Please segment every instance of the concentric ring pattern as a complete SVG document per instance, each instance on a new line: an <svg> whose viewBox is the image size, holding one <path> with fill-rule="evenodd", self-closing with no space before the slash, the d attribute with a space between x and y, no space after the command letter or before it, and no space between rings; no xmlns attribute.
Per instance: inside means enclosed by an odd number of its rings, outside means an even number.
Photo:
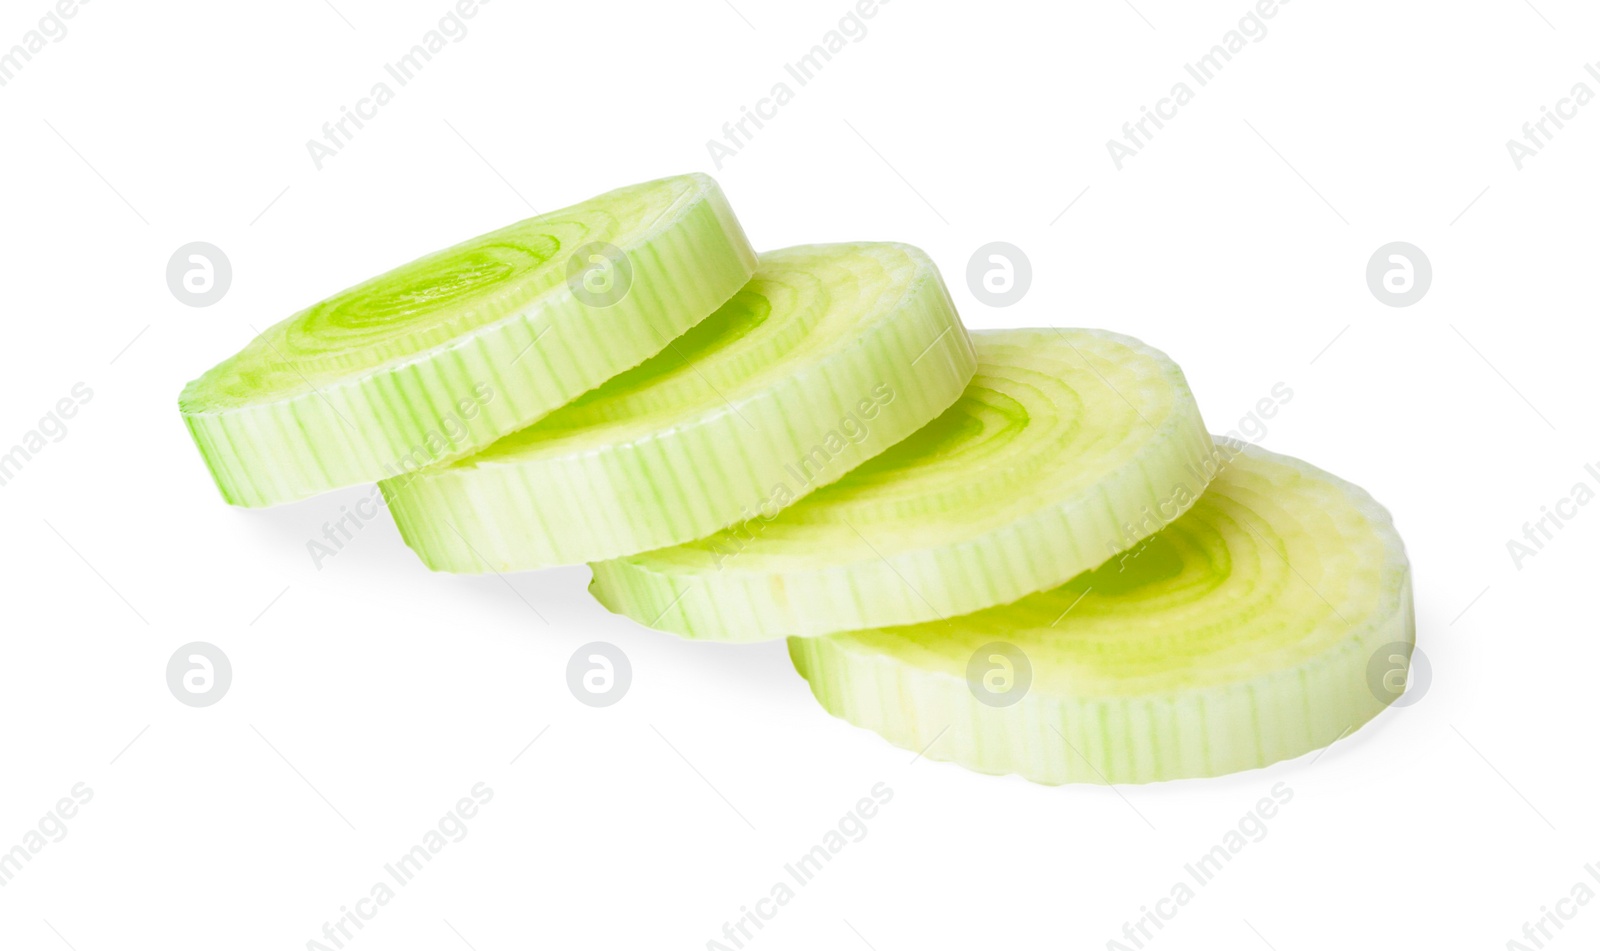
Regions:
<svg viewBox="0 0 1600 951"><path fill-rule="evenodd" d="M178 401L186 422L226 500L241 505L274 504L465 455L535 420L653 355L731 298L753 273L756 257L716 183L704 175L687 175L624 188L560 211L536 217L430 255L335 295L267 329L238 353L187 385ZM627 267L621 294L600 301L575 291L570 277L589 248L605 248Z"/></svg>
<svg viewBox="0 0 1600 951"><path fill-rule="evenodd" d="M833 484L773 516L754 518L694 543L596 564L593 592L607 607L648 624L694 638L760 640L942 619L1001 604L1062 583L1159 530L1192 504L1216 469L1212 444L1182 373L1167 356L1128 337L1097 330L1028 329L972 333L980 367L961 399L928 426Z"/></svg>
<svg viewBox="0 0 1600 951"><path fill-rule="evenodd" d="M434 569L465 572L506 571L608 558L694 540L763 511L771 513L844 475L923 426L957 400L976 369L976 358L937 269L925 253L904 244L868 243L796 247L762 255L755 278L724 307L654 357L537 423L467 458L383 483L387 499L405 540Z"/></svg>
<svg viewBox="0 0 1600 951"><path fill-rule="evenodd" d="M1415 640L1410 578L1404 547L1387 512L1363 490L1298 460L1249 447L1226 449L1224 464L1200 501L1168 528L1110 562L1059 587L1012 604L941 622L790 641L791 656L824 708L903 746L986 773L1015 773L1042 782L1141 782L1226 773L1265 765L1326 746L1372 719L1386 704L1369 680L1369 662L1378 649ZM1002 704L987 703L971 679L972 664L993 657L1016 678L1018 699Z"/></svg>

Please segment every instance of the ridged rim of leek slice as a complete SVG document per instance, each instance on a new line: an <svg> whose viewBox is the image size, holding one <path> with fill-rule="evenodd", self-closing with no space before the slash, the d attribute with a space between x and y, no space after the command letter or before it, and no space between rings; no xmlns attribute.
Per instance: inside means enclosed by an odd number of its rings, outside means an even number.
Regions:
<svg viewBox="0 0 1600 951"><path fill-rule="evenodd" d="M762 254L755 278L726 305L651 360L475 455L382 485L403 537L432 569L461 572L508 571L602 559L687 542L764 511L770 513L839 478L922 427L959 397L976 368L972 348L936 267L921 250L897 243L804 246Z"/></svg>
<svg viewBox="0 0 1600 951"><path fill-rule="evenodd" d="M186 386L179 400L181 413L226 501L256 507L289 501L350 484L374 481L473 451L531 422L653 355L731 297L752 275L756 258L719 187L709 177L697 173L632 186L457 244L350 288L265 330L242 350ZM569 282L575 256L595 247L614 250L626 264L630 281L621 299L596 299Z"/></svg>
<svg viewBox="0 0 1600 951"><path fill-rule="evenodd" d="M1155 532L1194 502L1218 465L1216 455L1182 371L1163 354L1131 338L1105 331L1044 329L973 332L980 369L960 400L926 428L838 481L769 518L754 519L693 543L594 564L592 592L607 608L649 625L693 638L745 642L950 618L1058 585Z"/></svg>
<svg viewBox="0 0 1600 951"><path fill-rule="evenodd" d="M1192 510L1138 548L1066 584L1011 604L947 621L789 641L792 660L826 710L906 748L987 773L1014 773L1039 782L1135 783L1216 775L1264 766L1327 746L1368 722L1394 698L1369 682L1369 664L1376 651L1415 642L1409 561L1388 512L1362 489L1301 461L1250 447L1236 451Z"/></svg>

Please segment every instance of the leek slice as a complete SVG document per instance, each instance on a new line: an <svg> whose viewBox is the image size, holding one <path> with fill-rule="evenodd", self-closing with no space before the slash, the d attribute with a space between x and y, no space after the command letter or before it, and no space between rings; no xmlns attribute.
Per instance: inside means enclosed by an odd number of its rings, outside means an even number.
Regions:
<svg viewBox="0 0 1600 951"><path fill-rule="evenodd" d="M697 173L633 186L463 242L358 285L272 326L236 354L186 386L178 402L186 424L226 501L240 506L272 505L359 482L370 482L468 453L528 424L653 355L728 300L752 275L756 257L717 184ZM615 293L591 293L609 281Z"/></svg>
<svg viewBox="0 0 1600 951"><path fill-rule="evenodd" d="M769 518L759 517L693 543L594 564L591 591L607 609L689 638L752 641L905 624L965 614L1062 584L1157 531L1194 503L1215 470L1212 443L1181 371L1167 356L1128 337L1097 330L1028 329L972 333L980 368L961 399L927 427L841 480Z"/></svg>
<svg viewBox="0 0 1600 951"><path fill-rule="evenodd" d="M736 522L774 516L782 507L832 481L918 430L958 399L977 367L972 347L934 263L918 249L899 244L867 243L797 247L761 255L755 278L724 307L650 360L536 423L475 455L381 484L402 536L431 569L460 572L506 571L598 560L692 541Z"/></svg>
<svg viewBox="0 0 1600 951"><path fill-rule="evenodd" d="M836 716L879 733L894 744L987 773L1014 773L1042 783L1134 783L1207 776L1260 767L1329 745L1375 717L1394 696L1368 680L1374 653L1415 644L1408 559L1388 513L1361 489L1298 460L1246 447L1236 451L1194 508L1144 545L1054 590L951 621L789 641L791 658L821 704Z"/></svg>

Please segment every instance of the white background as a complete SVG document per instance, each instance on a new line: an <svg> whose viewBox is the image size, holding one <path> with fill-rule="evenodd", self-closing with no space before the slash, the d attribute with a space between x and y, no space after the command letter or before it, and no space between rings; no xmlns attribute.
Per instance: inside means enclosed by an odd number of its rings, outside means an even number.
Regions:
<svg viewBox="0 0 1600 951"><path fill-rule="evenodd" d="M879 781L894 800L747 948L1105 947L1280 780L1295 799L1151 944L1157 948L1502 948L1600 861L1593 769L1597 504L1518 570L1505 545L1600 463L1595 414L1598 103L1589 106L1518 172L1504 143L1564 95L1600 55L1600 12L1578 0L1294 1L1120 173L1104 147L1251 8L1247 0L894 1L741 152L716 170L705 146L850 10L848 0L493 3L320 172L304 146L449 10L448 0L94 3L0 90L4 320L0 450L10 447L80 380L94 397L0 494L0 850L18 843L76 782L94 789L93 800L0 893L0 947L299 949L480 780L495 798L349 948L704 948ZM780 645L690 645L610 616L585 595L586 568L486 579L430 575L381 517L318 571L304 547L362 488L267 511L230 510L218 498L175 410L181 385L296 308L428 250L616 186L696 168L717 174L758 248L850 238L909 240L940 262L970 326L1103 325L1147 339L1182 363L1214 430L1228 430L1279 380L1295 392L1262 441L1361 483L1392 509L1415 562L1419 642L1435 674L1429 693L1326 752L1249 774L1147 787L1045 787L912 757L819 711ZM595 639L616 643L633 660L632 692L607 710L579 705L564 686L568 656ZM968 256L995 239L1019 245L1033 261L1033 289L1007 310L981 306L964 285ZM192 710L169 694L163 670L174 649L199 639L227 651L235 681L218 705ZM1383 306L1365 286L1366 259L1395 239L1420 245L1435 267L1431 292L1409 309ZM205 310L178 303L163 276L174 249L200 239L224 248L235 270L229 295ZM34 27L48 0L4 0L0 51ZM1585 907L1555 941L1562 948L1600 941L1600 906Z"/></svg>

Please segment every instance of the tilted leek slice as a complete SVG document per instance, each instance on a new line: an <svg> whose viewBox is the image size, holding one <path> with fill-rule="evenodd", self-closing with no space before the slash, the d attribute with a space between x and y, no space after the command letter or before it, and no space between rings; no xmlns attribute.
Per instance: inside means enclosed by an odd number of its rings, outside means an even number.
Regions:
<svg viewBox="0 0 1600 951"><path fill-rule="evenodd" d="M1138 547L1063 586L1004 606L948 621L789 641L792 660L826 710L908 749L987 773L1014 773L1042 783L1135 783L1223 774L1267 765L1327 746L1375 717L1396 695L1391 684L1373 681L1374 657L1382 670L1394 654L1409 660L1415 637L1409 562L1388 513L1363 490L1300 461L1253 448L1236 449L1193 509Z"/></svg>
<svg viewBox="0 0 1600 951"><path fill-rule="evenodd" d="M551 415L471 456L382 484L403 538L432 569L460 572L507 571L604 559L691 541L747 519L766 517L851 470L919 429L957 400L976 369L972 347L934 263L919 250L900 244L867 243L797 247L761 255L755 279L715 314L651 359Z"/></svg>
<svg viewBox="0 0 1600 951"><path fill-rule="evenodd" d="M476 450L528 424L650 357L728 300L752 275L756 257L715 181L697 174L636 185L469 240L357 285L268 328L239 352L186 386L178 401L184 420L225 499L232 504L262 507L348 485L375 481Z"/></svg>
<svg viewBox="0 0 1600 951"><path fill-rule="evenodd" d="M733 641L773 639L943 619L1007 602L1061 584L1157 531L1194 502L1215 470L1212 442L1180 369L1162 353L1126 337L1098 330L1027 329L972 333L980 368L960 400L922 430L838 481L780 512L759 515L697 542L594 564L591 591L608 609L686 637Z"/></svg>

